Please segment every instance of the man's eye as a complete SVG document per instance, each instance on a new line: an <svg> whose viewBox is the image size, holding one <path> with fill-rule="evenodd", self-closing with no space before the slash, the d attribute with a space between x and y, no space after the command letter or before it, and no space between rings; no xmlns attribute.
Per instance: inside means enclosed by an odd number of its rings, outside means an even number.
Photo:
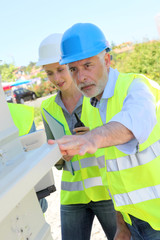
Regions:
<svg viewBox="0 0 160 240"><path fill-rule="evenodd" d="M70 68L70 70L69 68L70 72L75 72L76 70L76 68Z"/></svg>

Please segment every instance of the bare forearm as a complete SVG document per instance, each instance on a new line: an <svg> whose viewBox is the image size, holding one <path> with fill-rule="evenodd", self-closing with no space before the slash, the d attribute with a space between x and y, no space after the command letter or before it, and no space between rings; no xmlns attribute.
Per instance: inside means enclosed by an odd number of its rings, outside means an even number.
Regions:
<svg viewBox="0 0 160 240"><path fill-rule="evenodd" d="M107 147L122 144L127 142L134 138L134 136L131 131L129 131L126 127L121 124L117 122L111 122L103 126L97 128L83 135L79 135L79 136L75 135L69 136L65 136L59 140L53 141L50 140L48 143L51 144L58 143L59 147L61 151L62 155L67 155L72 156L77 154L82 155L83 155L87 152L91 154L95 153L99 147L100 148Z"/></svg>
<svg viewBox="0 0 160 240"><path fill-rule="evenodd" d="M100 148L112 146L126 143L127 142L134 138L134 136L130 130L128 129L123 125L117 122L111 122L95 129L88 133L87 134L90 139L94 139L95 145L96 143L97 148ZM90 133L90 137L89 135Z"/></svg>
<svg viewBox="0 0 160 240"><path fill-rule="evenodd" d="M117 229L116 234L114 238L114 240L130 240L131 238L131 234L126 224L123 219L123 217L120 212L116 212L116 213Z"/></svg>

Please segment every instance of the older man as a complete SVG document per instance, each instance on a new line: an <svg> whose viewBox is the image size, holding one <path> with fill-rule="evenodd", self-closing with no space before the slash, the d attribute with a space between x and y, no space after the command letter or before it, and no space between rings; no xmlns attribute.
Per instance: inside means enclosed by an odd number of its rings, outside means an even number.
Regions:
<svg viewBox="0 0 160 240"><path fill-rule="evenodd" d="M159 115L158 100L159 102L159 86L154 82L146 78L142 75L134 74L122 74L110 67L110 57L108 44L104 35L98 27L89 23L79 23L74 25L64 33L61 44L62 54L60 64L67 64L70 72L75 83L79 89L83 94L91 99L90 101L93 106L98 108L103 122L103 125L81 136L66 136L58 140L57 142L63 155L70 155L90 153L95 153L98 148L105 148L106 163L107 169L108 190L111 194L115 209L121 212L131 232L134 239L155 240L160 239L160 215L159 211L160 203L160 180L159 176L160 154L160 123L156 119Z"/></svg>

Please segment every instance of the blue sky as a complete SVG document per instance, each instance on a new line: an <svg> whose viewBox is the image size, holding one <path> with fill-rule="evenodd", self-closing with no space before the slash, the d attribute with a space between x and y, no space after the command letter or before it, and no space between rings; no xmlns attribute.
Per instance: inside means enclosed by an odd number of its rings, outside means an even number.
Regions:
<svg viewBox="0 0 160 240"><path fill-rule="evenodd" d="M99 0L64 0L60 1L56 0L25 0L27 1L17 0L12 1L6 0L2 0L0 4L1 9L0 18L0 60L4 60L2 63L13 63L17 66L28 65L30 61L36 62L38 59L38 48L40 43L44 38L53 33L63 33L64 31L75 23L80 22L90 22L96 24L101 28L109 42L114 42L116 45L126 41L141 42L145 39L160 39L157 29L155 18L156 14L160 14L160 0Z"/></svg>

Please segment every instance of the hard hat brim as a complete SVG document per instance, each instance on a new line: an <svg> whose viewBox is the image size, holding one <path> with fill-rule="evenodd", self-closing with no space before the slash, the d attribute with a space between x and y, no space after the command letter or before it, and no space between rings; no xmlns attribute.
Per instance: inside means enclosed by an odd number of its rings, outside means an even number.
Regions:
<svg viewBox="0 0 160 240"><path fill-rule="evenodd" d="M103 48L102 46L100 51L99 48L92 50L91 48L91 50L87 52L87 50L85 53L81 53L79 54L66 57L63 56L61 60L60 58L59 64L62 65L77 61L81 60L95 56L107 48L106 47L104 44ZM109 49L108 47L107 49Z"/></svg>

